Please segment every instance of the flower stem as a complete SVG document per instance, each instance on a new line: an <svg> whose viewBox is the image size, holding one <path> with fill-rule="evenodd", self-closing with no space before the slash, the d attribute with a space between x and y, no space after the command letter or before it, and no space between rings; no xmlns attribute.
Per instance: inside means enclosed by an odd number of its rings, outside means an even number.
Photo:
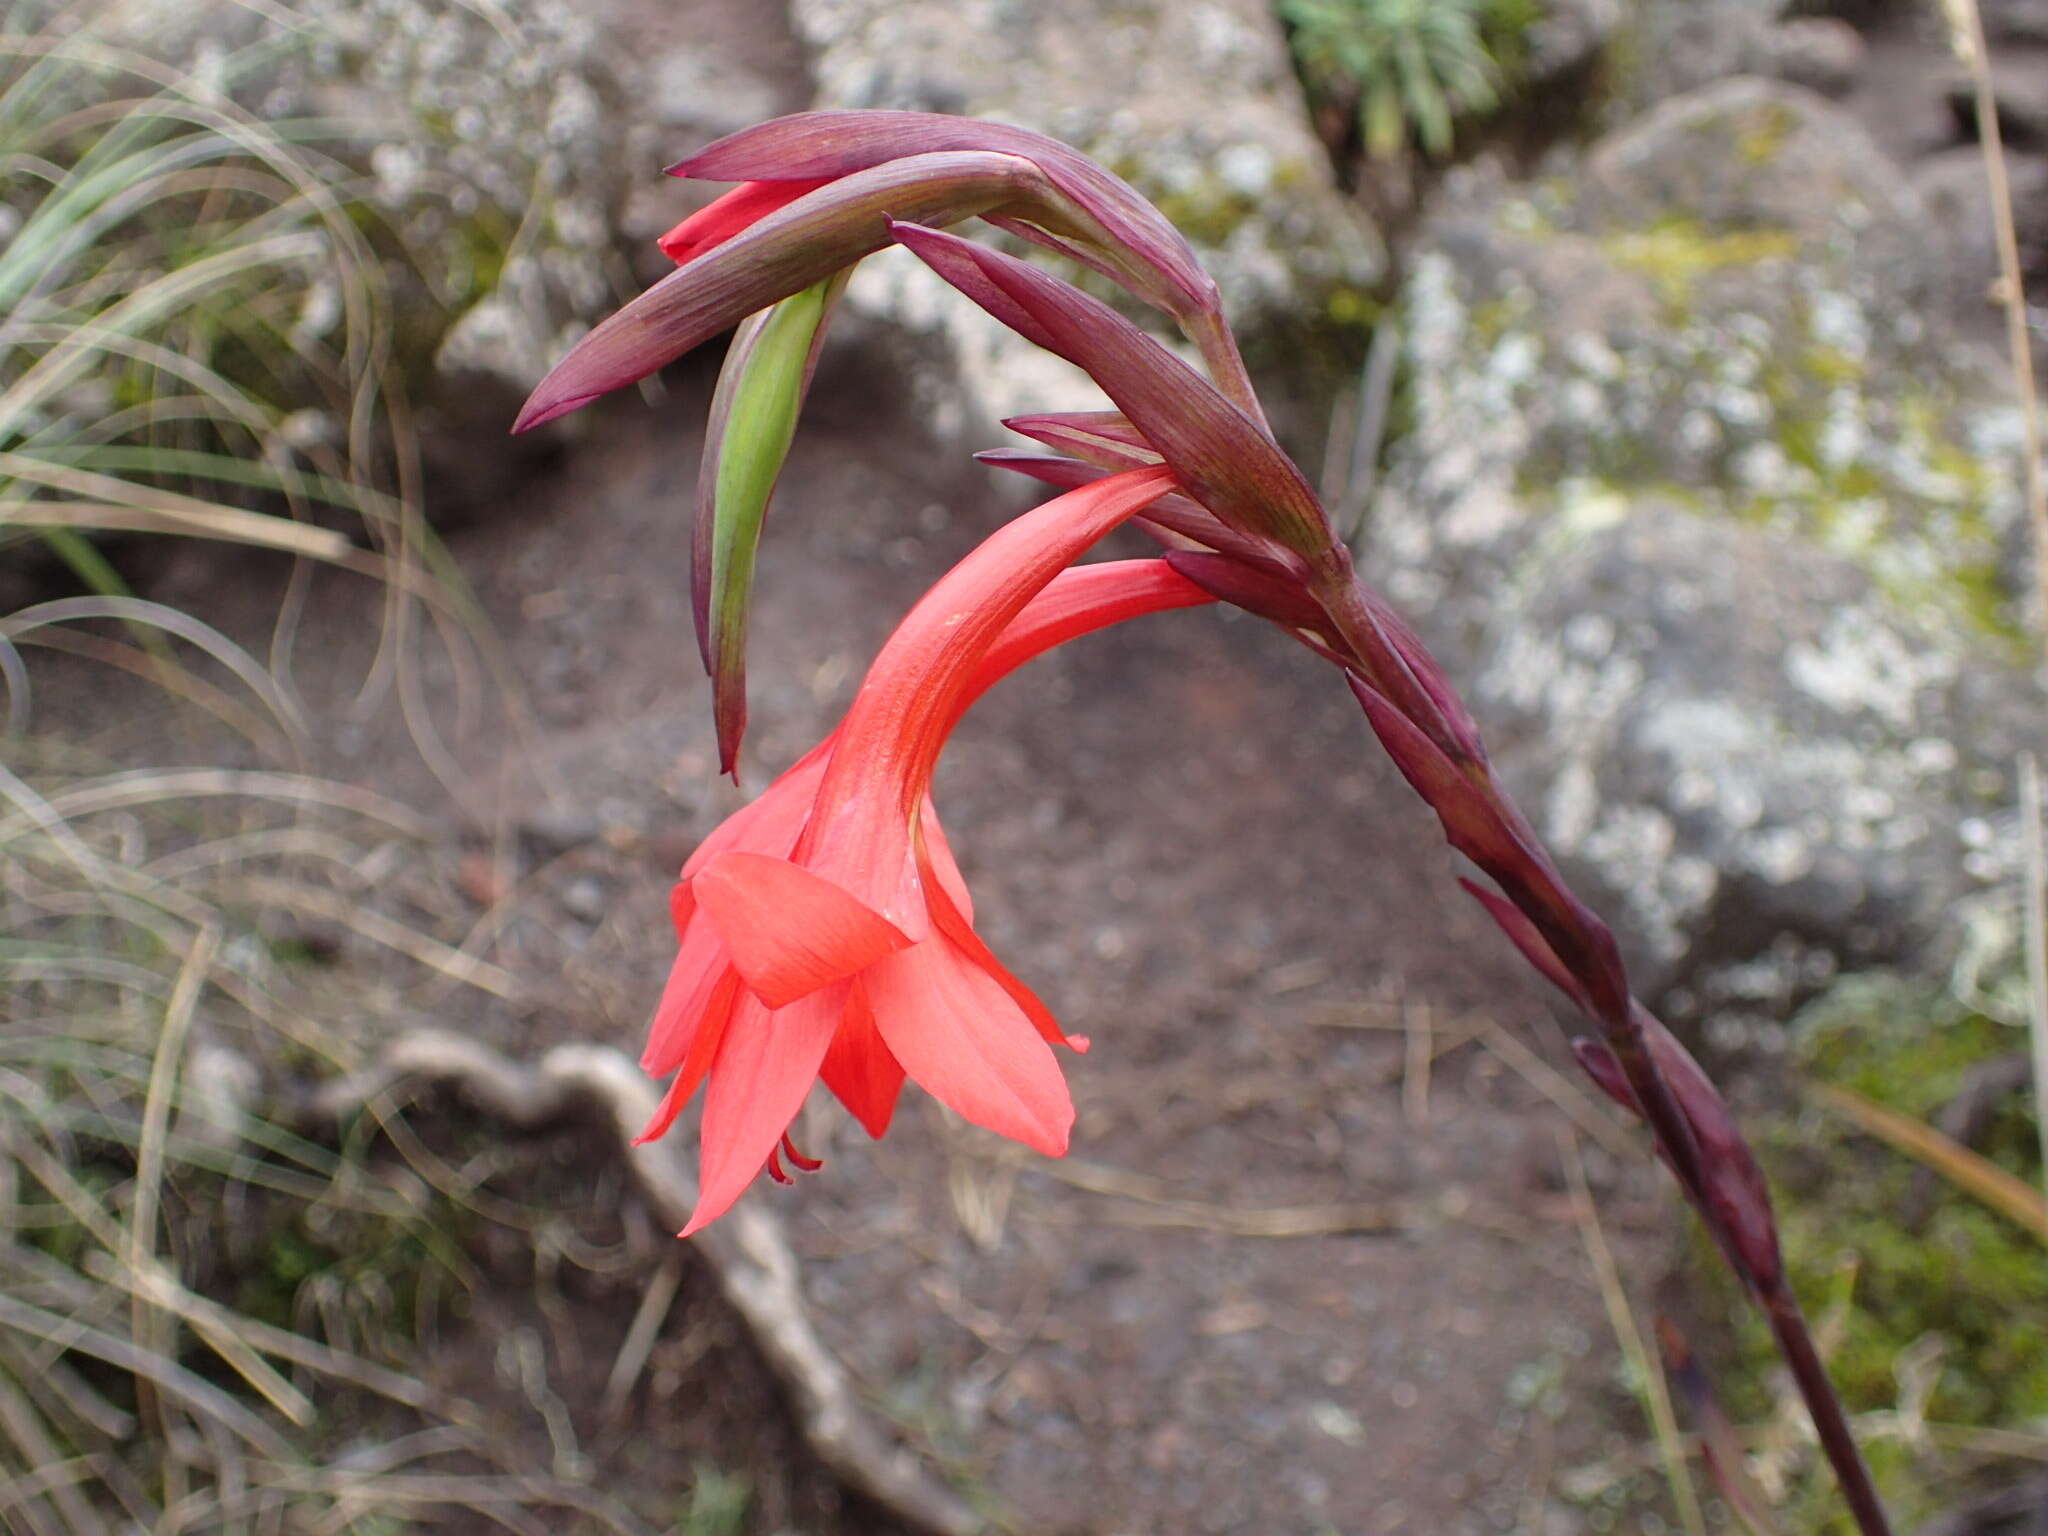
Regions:
<svg viewBox="0 0 2048 1536"><path fill-rule="evenodd" d="M1437 813L1453 846L1474 860L1540 935L1576 986L1575 994L1597 1023L1659 1151L1771 1326L1862 1536L1889 1536L1890 1528L1844 1411L1778 1260L1776 1228L1750 1153L1710 1084L1695 1083L1684 1105L1652 1052L1651 1035L1665 1031L1629 993L1611 931L1571 893L1534 831L1497 778L1462 704L1414 637L1395 634L1351 571L1340 548L1309 580L1330 621L1329 653L1403 718L1409 738L1374 716L1374 726L1410 782Z"/></svg>
<svg viewBox="0 0 2048 1536"><path fill-rule="evenodd" d="M1773 1292L1759 1299L1780 1350L1812 1419L1819 1443L1835 1472L1844 1497L1863 1536L1889 1536L1892 1530L1845 1412L1816 1347L1802 1311L1788 1284L1782 1278Z"/></svg>

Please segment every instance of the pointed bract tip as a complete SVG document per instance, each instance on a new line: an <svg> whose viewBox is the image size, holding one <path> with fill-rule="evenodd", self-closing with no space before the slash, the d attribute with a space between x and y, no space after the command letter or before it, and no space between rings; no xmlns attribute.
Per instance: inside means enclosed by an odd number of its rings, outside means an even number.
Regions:
<svg viewBox="0 0 2048 1536"><path fill-rule="evenodd" d="M1610 1048L1603 1042L1583 1036L1570 1041L1570 1049L1581 1067L1605 1095L1631 1114L1640 1117L1640 1105L1621 1065Z"/></svg>
<svg viewBox="0 0 2048 1536"><path fill-rule="evenodd" d="M574 412L599 397L599 392L549 399L537 391L523 406L510 430L511 435L518 435Z"/></svg>

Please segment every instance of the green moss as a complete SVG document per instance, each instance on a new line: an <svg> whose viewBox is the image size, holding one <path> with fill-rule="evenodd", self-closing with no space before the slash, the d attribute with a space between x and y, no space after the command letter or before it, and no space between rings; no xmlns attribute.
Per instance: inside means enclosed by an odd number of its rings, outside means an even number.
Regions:
<svg viewBox="0 0 2048 1536"><path fill-rule="evenodd" d="M1744 125L1735 140L1736 152L1745 165L1756 169L1768 165L1777 158L1798 123L1798 115L1788 107L1778 104L1770 107L1752 123Z"/></svg>
<svg viewBox="0 0 2048 1536"><path fill-rule="evenodd" d="M308 1288L318 1295L328 1316L349 1316L376 1350L404 1352L408 1330L435 1310L435 1299L455 1287L465 1267L460 1245L476 1226L472 1214L450 1201L437 1198L416 1212L397 1215L335 1207L279 1206L262 1248L233 1277L232 1303L236 1311L288 1330L299 1324Z"/></svg>
<svg viewBox="0 0 2048 1536"><path fill-rule="evenodd" d="M1731 267L1752 265L1768 260L1789 258L1797 253L1801 239L1791 230L1761 228L1720 231L1687 217L1674 215L1638 229L1609 234L1601 241L1604 252L1617 266L1648 275L1666 308L1678 310L1688 305L1695 284L1704 276Z"/></svg>
<svg viewBox="0 0 2048 1536"><path fill-rule="evenodd" d="M1807 348L1799 357L1798 366L1805 375L1826 387L1843 387L1861 384L1866 371L1860 361L1836 347L1816 344Z"/></svg>
<svg viewBox="0 0 2048 1536"><path fill-rule="evenodd" d="M1513 296L1501 295L1480 301L1472 306L1467 317L1467 331L1474 345L1475 353L1488 353L1508 334L1527 319L1527 303Z"/></svg>
<svg viewBox="0 0 2048 1536"><path fill-rule="evenodd" d="M1371 294L1352 285L1340 284L1331 288L1324 297L1323 310L1325 319L1333 326L1370 332L1385 313L1386 305Z"/></svg>
<svg viewBox="0 0 2048 1536"><path fill-rule="evenodd" d="M2048 1415L2048 1249L2037 1238L1824 1108L1808 1107L1757 1127L1757 1148L1778 1194L1788 1267L1811 1316L1842 1319L1830 1368L1851 1413L1877 1413L1901 1406L1900 1364L1938 1353L1938 1375L1924 1409L1929 1419L1949 1425L2014 1428ZM2019 1032L1961 1006L1939 989L1882 975L1845 980L1801 1016L1795 1028L1795 1064L1802 1081L1837 1085L1919 1120L1930 1121L1960 1091L1972 1066L2025 1045ZM2038 1143L2023 1095L2000 1104L1976 1149L2035 1188L2041 1182ZM1939 1470L1921 1465L1902 1446L1873 1443L1880 1481L1907 1526L1927 1516L1939 1501ZM1730 1298L1739 1315L1742 1361L1723 1384L1738 1415L1754 1419L1771 1411L1758 1384L1768 1379L1775 1357L1761 1324ZM1794 1528L1831 1531L1815 1501L1815 1521Z"/></svg>

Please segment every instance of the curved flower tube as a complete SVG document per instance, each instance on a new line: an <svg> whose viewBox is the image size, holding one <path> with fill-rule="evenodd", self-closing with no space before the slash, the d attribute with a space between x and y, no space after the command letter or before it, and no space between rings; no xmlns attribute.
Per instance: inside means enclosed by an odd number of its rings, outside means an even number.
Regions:
<svg viewBox="0 0 2048 1536"><path fill-rule="evenodd" d="M645 1136L660 1136L706 1080L699 1203L683 1235L693 1233L727 1209L764 1166L778 1176L788 1128L816 1079L823 1079L873 1135L886 1129L905 1074L970 1120L1053 1156L1064 1152L1073 1108L1049 1043L1066 1040L1048 1011L973 932L968 896L929 801L930 779L947 735L976 696L1009 670L1067 637L1140 613L1209 601L1208 594L1155 560L1061 571L1094 541L1174 487L1167 471L1150 469L1118 475L1057 498L999 530L932 589L885 644L835 735L714 832L691 858L671 899L682 945L651 1030L644 1067L678 1073Z"/></svg>

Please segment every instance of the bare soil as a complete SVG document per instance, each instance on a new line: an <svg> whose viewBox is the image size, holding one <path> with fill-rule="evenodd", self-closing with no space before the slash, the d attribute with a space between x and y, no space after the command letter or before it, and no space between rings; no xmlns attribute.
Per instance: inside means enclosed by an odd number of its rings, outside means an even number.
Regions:
<svg viewBox="0 0 2048 1536"><path fill-rule="evenodd" d="M977 1503L1014 1528L1045 1532L1459 1532L1585 1529L1581 1498L1614 1476L1654 1500L1576 1210L1560 1182L1561 1080L1532 1076L1485 1032L1502 1028L1569 1075L1549 1002L1454 883L1452 859L1328 669L1255 620L1214 609L1156 617L1056 653L993 693L958 734L938 794L990 942L1095 1049L1069 1067L1080 1112L1071 1158L1051 1164L956 1122L913 1090L887 1141L872 1146L835 1104L813 1103L798 1140L828 1166L795 1188L750 1191L785 1216L822 1329L881 1413ZM377 637L381 594L352 578L320 578L299 627L294 677L329 731L319 769L404 797L446 820L446 839L390 896L417 918L421 883L492 912L484 955L521 979L516 1000L447 989L432 1011L351 1017L364 1041L424 1023L467 1030L517 1053L580 1037L634 1048L672 956L664 889L689 846L745 797L715 777L707 704L687 617L687 520L709 372L697 363L656 404L620 399L578 421L555 471L531 475L499 512L449 533L537 719L523 736L496 710L458 734L448 671L429 653L416 664L458 770L457 795L435 782L396 707L349 719ZM683 1502L701 1463L736 1469L756 1488L748 1530L895 1529L887 1513L844 1500L797 1440L774 1386L702 1267L686 1258L680 1291L623 1421L602 1412L602 1386L628 1321L669 1246L599 1154L570 1147L547 1180L509 1179L632 1253L606 1274L541 1285L517 1253L494 1264L467 1321L440 1330L421 1370L504 1413L508 1434L558 1460L560 1437L501 1367L505 1330L531 1326L595 1479ZM1020 492L931 444L893 410L888 385L856 357L828 368L770 524L757 609L747 781L755 789L832 725L882 635L928 582L1019 504ZM167 731L159 700L58 660L41 691L121 761L154 762L202 747ZM262 564L180 549L147 575L152 595L255 640L280 593ZM1645 1289L1659 1278L1680 1218L1656 1177L1585 1142L1608 1234ZM382 957L343 930L326 946L370 998Z"/></svg>

